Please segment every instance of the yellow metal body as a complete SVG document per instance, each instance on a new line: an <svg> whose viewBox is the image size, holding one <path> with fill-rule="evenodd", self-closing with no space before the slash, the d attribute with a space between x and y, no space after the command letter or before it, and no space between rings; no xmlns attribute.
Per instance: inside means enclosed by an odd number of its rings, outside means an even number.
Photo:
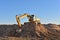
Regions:
<svg viewBox="0 0 60 40"><path fill-rule="evenodd" d="M40 21L36 16L34 19L34 17L30 15L25 13L26 14L24 14L20 16L16 15L16 20L18 24L19 27L21 27L21 24L20 19L26 17L28 18L29 22L40 22Z"/></svg>

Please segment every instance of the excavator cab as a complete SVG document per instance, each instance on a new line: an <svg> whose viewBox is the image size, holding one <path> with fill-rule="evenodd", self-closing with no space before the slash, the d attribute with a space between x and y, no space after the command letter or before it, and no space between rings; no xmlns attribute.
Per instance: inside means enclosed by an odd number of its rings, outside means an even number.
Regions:
<svg viewBox="0 0 60 40"><path fill-rule="evenodd" d="M29 21L29 22L33 22L34 20L34 15L31 15L28 17Z"/></svg>

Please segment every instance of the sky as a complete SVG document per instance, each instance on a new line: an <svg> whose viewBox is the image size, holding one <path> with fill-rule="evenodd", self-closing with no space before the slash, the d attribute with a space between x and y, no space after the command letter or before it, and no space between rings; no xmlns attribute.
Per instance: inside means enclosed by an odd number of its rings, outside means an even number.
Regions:
<svg viewBox="0 0 60 40"><path fill-rule="evenodd" d="M60 24L60 0L0 0L0 24L17 24L15 16L18 15L25 14L23 13L33 14L37 16L39 19L40 17L40 22L43 24L53 23L54 24ZM28 18L25 18L21 20L22 23L28 20L26 19Z"/></svg>

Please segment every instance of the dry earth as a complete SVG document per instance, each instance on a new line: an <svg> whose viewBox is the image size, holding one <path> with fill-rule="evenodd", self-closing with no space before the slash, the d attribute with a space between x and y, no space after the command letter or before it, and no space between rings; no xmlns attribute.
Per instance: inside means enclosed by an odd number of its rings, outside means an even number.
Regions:
<svg viewBox="0 0 60 40"><path fill-rule="evenodd" d="M39 37L33 32L29 33L31 34L25 32L21 33L17 33L16 30L19 29L17 25L15 24L13 25L0 25L0 40L60 40L60 25L52 24L43 24L42 23L43 27L41 27L41 34L40 32L41 37ZM48 34L45 32L44 34L43 30L46 30L47 29ZM31 30L33 30L32 28ZM30 26L31 26L31 25L30 24ZM26 28L27 28L27 27L26 26ZM43 28L45 29L42 29Z"/></svg>

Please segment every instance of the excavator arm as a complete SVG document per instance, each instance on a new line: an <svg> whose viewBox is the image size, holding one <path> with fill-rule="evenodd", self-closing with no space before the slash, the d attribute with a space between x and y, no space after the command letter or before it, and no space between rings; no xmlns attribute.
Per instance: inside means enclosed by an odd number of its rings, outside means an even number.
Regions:
<svg viewBox="0 0 60 40"><path fill-rule="evenodd" d="M24 14L20 16L16 15L16 20L18 24L19 27L21 27L21 24L20 19L25 17L29 17L31 15L24 13L26 14Z"/></svg>
<svg viewBox="0 0 60 40"><path fill-rule="evenodd" d="M21 18L22 18L30 16L31 15L24 13L26 14L24 14L18 17Z"/></svg>
<svg viewBox="0 0 60 40"><path fill-rule="evenodd" d="M20 16L16 15L16 20L18 24L18 27L21 27L21 23L20 22L19 17Z"/></svg>

